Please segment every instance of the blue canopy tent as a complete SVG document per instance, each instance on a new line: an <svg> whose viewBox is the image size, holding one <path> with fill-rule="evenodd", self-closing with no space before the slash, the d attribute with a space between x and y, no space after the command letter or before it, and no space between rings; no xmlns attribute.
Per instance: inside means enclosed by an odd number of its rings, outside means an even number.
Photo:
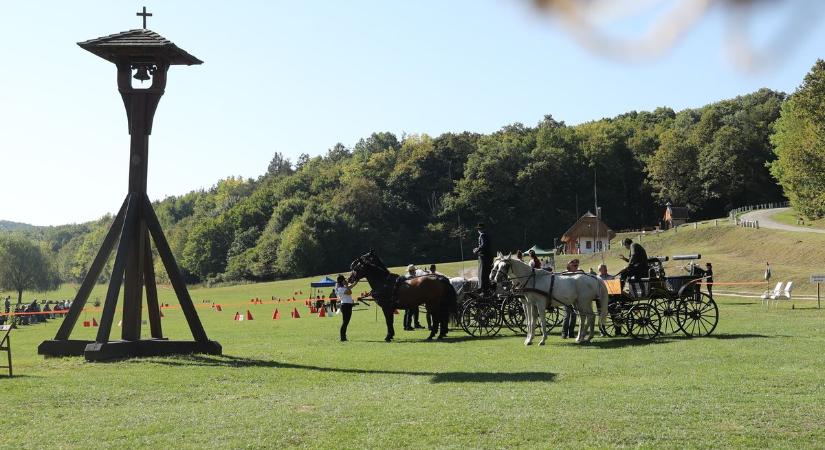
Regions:
<svg viewBox="0 0 825 450"><path fill-rule="evenodd" d="M320 280L315 282L311 282L311 287L315 288L324 287L331 287L335 286L336 282L336 281L332 279L327 276L326 276L321 279Z"/></svg>
<svg viewBox="0 0 825 450"><path fill-rule="evenodd" d="M311 298L314 299L318 296L321 288L329 287L333 287L336 285L336 281L326 276L321 279L317 281L311 283L311 288L314 288L312 293Z"/></svg>

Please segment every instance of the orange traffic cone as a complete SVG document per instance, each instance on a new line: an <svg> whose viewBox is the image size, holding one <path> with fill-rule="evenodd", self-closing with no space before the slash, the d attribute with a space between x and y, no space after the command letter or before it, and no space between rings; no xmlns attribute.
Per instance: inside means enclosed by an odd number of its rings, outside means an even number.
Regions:
<svg viewBox="0 0 825 450"><path fill-rule="evenodd" d="M248 310L247 309L246 316L246 320L253 320L253 317L250 311Z"/></svg>
<svg viewBox="0 0 825 450"><path fill-rule="evenodd" d="M83 321L83 327L90 327L91 325L90 321Z"/></svg>
<svg viewBox="0 0 825 450"><path fill-rule="evenodd" d="M233 319L235 321L242 321L243 319L239 312L236 312Z"/></svg>
<svg viewBox="0 0 825 450"><path fill-rule="evenodd" d="M222 308L220 304L216 304L215 306L215 310L218 312L221 312L222 310Z"/></svg>
<svg viewBox="0 0 825 450"><path fill-rule="evenodd" d="M300 315L297 309L298 308L294 308L292 315L292 318L298 319L299 317L300 319Z"/></svg>
<svg viewBox="0 0 825 450"><path fill-rule="evenodd" d="M318 316L319 318L324 317L326 317L326 308L320 308L320 312Z"/></svg>
<svg viewBox="0 0 825 450"><path fill-rule="evenodd" d="M92 322L91 323L93 327L98 327L98 324L95 318L92 318Z"/></svg>
<svg viewBox="0 0 825 450"><path fill-rule="evenodd" d="M275 320L279 320L280 318L280 313L277 307L273 313L272 319Z"/></svg>

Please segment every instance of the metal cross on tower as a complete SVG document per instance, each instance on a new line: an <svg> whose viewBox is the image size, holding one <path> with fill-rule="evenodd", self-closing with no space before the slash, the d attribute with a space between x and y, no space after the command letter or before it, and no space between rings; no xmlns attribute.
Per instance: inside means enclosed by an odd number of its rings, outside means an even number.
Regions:
<svg viewBox="0 0 825 450"><path fill-rule="evenodd" d="M145 5L142 9L142 12L140 12L136 13L136 16L142 16L143 22L143 29L147 29L146 18L152 16L154 15L151 13L147 13Z"/></svg>

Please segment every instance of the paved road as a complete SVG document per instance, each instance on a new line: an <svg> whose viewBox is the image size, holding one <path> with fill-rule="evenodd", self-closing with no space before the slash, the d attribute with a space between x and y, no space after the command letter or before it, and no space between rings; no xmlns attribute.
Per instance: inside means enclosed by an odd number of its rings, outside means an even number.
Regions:
<svg viewBox="0 0 825 450"><path fill-rule="evenodd" d="M765 228L799 232L821 233L825 233L825 230L821 229L806 227L783 224L770 219L773 215L783 211L789 210L791 208L775 208L773 209L766 209L753 211L743 214L740 218L741 220L758 221L760 228Z"/></svg>

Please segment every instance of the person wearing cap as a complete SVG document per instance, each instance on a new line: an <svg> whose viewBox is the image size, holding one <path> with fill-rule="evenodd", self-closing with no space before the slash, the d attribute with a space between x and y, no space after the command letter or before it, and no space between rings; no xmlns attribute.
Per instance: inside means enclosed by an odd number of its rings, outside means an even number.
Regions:
<svg viewBox="0 0 825 450"><path fill-rule="evenodd" d="M405 309L403 320L404 330L407 331L411 331L417 328L421 329L425 328L420 324L419 317L419 307L417 306ZM407 268L407 274L404 276L408 279L414 278L418 276L418 271L415 265L409 264Z"/></svg>
<svg viewBox="0 0 825 450"><path fill-rule="evenodd" d="M477 255L478 259L478 274L480 286L482 292L488 290L490 286L490 281L489 276L492 268L493 256L490 236L485 232L485 227L483 223L478 223L476 227L479 234L478 242L478 246L473 249L473 253Z"/></svg>
<svg viewBox="0 0 825 450"><path fill-rule="evenodd" d="M574 337L577 318L577 314L573 306L565 305L564 308L565 315L562 324L562 338L565 339ZM569 261L566 267L566 274L580 273L579 266L580 262L577 258Z"/></svg>

